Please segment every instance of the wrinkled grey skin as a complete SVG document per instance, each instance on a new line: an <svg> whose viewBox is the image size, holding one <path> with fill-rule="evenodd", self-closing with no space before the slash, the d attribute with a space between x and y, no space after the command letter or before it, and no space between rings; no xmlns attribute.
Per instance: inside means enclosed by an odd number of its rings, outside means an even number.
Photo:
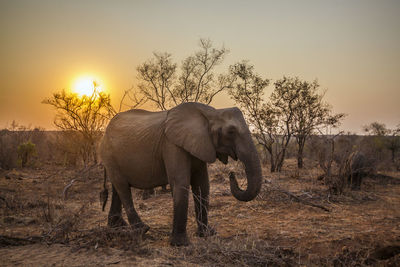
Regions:
<svg viewBox="0 0 400 267"><path fill-rule="evenodd" d="M173 201L173 227L170 241L171 245L189 245L186 230L189 190L190 186L193 194L199 236L205 236L215 234L214 230L208 226L207 214L209 198L209 181L207 167L207 163L215 162L217 158L226 164L228 160L228 156L235 160L239 159L244 163L248 182L247 190L240 189L235 178L230 179L231 192L236 199L243 201L249 201L255 198L261 188L261 168L257 152L252 140L250 132L240 110L236 108L218 109L199 103L184 103L168 111L156 112L150 112L143 110L132 110L118 114L110 121L100 145L100 156L112 185L112 201L108 217L108 224L112 227L126 225L121 214L123 205L130 225L146 232L149 228L139 217L133 205L130 187L142 189L149 189L169 183L172 189Z"/></svg>

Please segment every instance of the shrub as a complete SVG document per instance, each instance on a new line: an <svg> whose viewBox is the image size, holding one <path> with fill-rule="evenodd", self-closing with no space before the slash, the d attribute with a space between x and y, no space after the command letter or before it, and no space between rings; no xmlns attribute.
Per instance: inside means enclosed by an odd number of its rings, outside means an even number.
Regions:
<svg viewBox="0 0 400 267"><path fill-rule="evenodd" d="M21 167L25 167L30 163L32 163L32 159L36 156L37 156L36 145L29 141L26 142L19 145L17 150L18 156L18 162Z"/></svg>

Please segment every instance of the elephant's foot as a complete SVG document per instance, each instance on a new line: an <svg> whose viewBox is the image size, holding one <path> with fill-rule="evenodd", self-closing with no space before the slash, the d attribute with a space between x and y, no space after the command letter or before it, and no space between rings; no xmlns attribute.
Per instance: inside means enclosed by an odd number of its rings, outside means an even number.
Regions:
<svg viewBox="0 0 400 267"><path fill-rule="evenodd" d="M187 246L189 245L189 241L186 233L181 233L183 234L172 234L170 241L170 244L173 246Z"/></svg>
<svg viewBox="0 0 400 267"><path fill-rule="evenodd" d="M139 232L143 234L144 234L151 228L148 225L142 222L138 222L140 223L132 224L131 226L134 230Z"/></svg>
<svg viewBox="0 0 400 267"><path fill-rule="evenodd" d="M114 228L127 226L128 225L121 216L110 216L108 219L108 226Z"/></svg>
<svg viewBox="0 0 400 267"><path fill-rule="evenodd" d="M209 226L203 226L198 228L197 235L200 237L205 237L212 236L217 234L217 232L213 227Z"/></svg>

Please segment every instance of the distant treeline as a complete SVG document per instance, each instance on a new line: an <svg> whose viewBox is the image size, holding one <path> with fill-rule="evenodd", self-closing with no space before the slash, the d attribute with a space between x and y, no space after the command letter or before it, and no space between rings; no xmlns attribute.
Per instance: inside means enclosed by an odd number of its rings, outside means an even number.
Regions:
<svg viewBox="0 0 400 267"><path fill-rule="evenodd" d="M78 132L70 131L47 131L40 129L28 130L12 130L4 129L0 131L0 168L5 169L10 169L22 167L39 167L44 164L54 164L66 166L81 166L89 163L95 161L95 155L89 155L91 149L85 146L86 142ZM399 136L389 136L343 134L339 135L311 135L306 142L304 150L305 168L309 168L318 166L319 162L328 155L333 157L333 161L338 164L345 159L354 151L359 151L372 160L378 169L396 169L400 167L400 143ZM297 158L298 145L294 138L289 143L285 158ZM270 163L269 154L264 152L261 145L257 145L263 165L268 167ZM332 151L332 143L334 147L333 155L330 155Z"/></svg>

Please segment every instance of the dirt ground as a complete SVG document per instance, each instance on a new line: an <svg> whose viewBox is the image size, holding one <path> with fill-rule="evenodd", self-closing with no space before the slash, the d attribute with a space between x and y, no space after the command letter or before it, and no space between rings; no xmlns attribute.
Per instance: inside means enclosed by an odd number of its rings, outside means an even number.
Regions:
<svg viewBox="0 0 400 267"><path fill-rule="evenodd" d="M234 164L226 166L217 163L210 166L211 194L209 212L209 223L219 232L216 236L205 239L195 236L196 227L192 198L189 204L188 229L191 245L182 249L169 246L169 237L172 221L172 199L170 193L162 193L160 188L150 199L142 200L139 191L134 190L135 205L141 218L152 228L143 237L127 228L115 230L106 227L110 196L106 210L102 213L98 195L102 187L102 170L98 168L76 170L59 166L45 166L35 169L21 169L0 173L0 266L272 266L399 266L400 258L400 172L365 178L360 191L346 190L342 196L330 195L325 185L316 178L321 174L311 162L304 170L297 171L294 160L288 160L284 173L272 174L265 168L262 191L256 199L247 203L236 201L229 191L228 170L239 168ZM75 179L65 194L63 189ZM243 174L238 171L238 178Z"/></svg>

